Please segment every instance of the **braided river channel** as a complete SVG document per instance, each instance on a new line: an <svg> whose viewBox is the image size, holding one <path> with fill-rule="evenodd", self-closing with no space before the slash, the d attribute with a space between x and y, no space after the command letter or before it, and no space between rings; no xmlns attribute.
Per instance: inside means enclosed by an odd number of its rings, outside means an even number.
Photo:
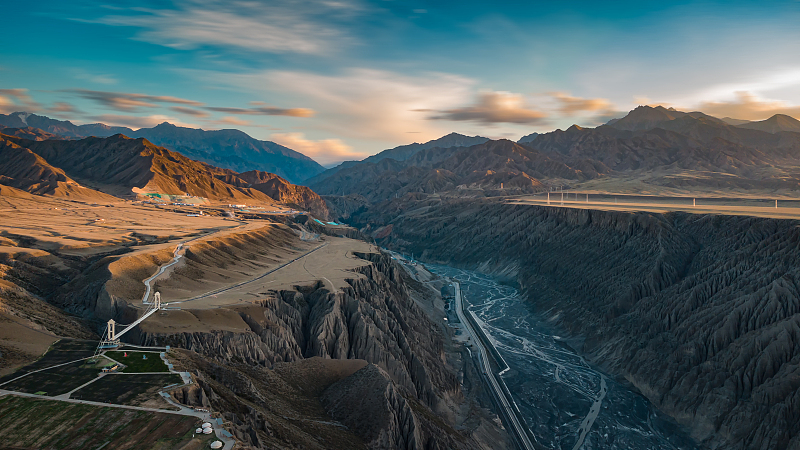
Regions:
<svg viewBox="0 0 800 450"><path fill-rule="evenodd" d="M652 406L650 402L629 385L617 381L590 364L557 335L555 328L537 315L533 305L522 298L518 290L479 273L438 265L426 265L427 269L438 275L460 282L464 307L475 313L479 323L511 369L501 375L533 436L538 447L545 449L576 450L612 449L629 450L662 449L694 449L699 448L675 422Z"/></svg>

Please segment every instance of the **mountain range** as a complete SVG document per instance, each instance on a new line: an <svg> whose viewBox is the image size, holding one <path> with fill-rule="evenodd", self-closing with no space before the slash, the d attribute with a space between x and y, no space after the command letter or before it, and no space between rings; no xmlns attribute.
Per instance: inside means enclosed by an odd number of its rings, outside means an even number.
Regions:
<svg viewBox="0 0 800 450"><path fill-rule="evenodd" d="M105 138L91 137L78 140L52 140L36 141L0 133L0 183L38 195L49 195L95 201L129 197L142 192L151 192L176 195L186 194L221 201L252 201L293 205L309 211L320 217L328 217L324 201L309 188L292 184L277 175L260 171L249 171L241 174L229 169L222 169L203 162L193 160L181 154L156 145L143 138L130 138L120 134Z"/></svg>
<svg viewBox="0 0 800 450"><path fill-rule="evenodd" d="M447 191L462 195L508 195L546 190L554 186L576 186L582 183L636 178L640 184L632 188L696 188L799 189L800 180L800 121L780 114L759 122L740 122L736 125L700 112L682 112L671 108L640 106L622 117L595 128L585 128L575 125L563 130L525 136L516 143L507 140L485 141L474 145L444 148L436 141L460 139L468 145L467 136L449 135L439 140L385 151L362 161L343 164L306 181L309 186L321 195L360 196L371 203L412 192L434 193ZM328 199L330 203L343 204L341 200Z"/></svg>
<svg viewBox="0 0 800 450"><path fill-rule="evenodd" d="M35 128L47 133L53 138L78 139L91 136L104 137L121 134L131 137L142 137L155 144L181 153L190 158L240 172L251 170L261 170L277 174L294 183L298 183L323 171L323 167L307 156L273 142L254 139L242 131L230 129L220 130L207 130L179 127L165 122L152 128L142 128L135 130L125 127L109 126L101 123L80 125L75 125L69 121L61 121L38 115L21 112L6 115L0 114L0 125L7 128L24 129Z"/></svg>
<svg viewBox="0 0 800 450"><path fill-rule="evenodd" d="M420 151L438 147L439 148L467 147L489 141L491 139L485 137L477 136L470 137L456 133L451 133L440 138L423 143L414 143L385 150L370 156L361 161L346 161L317 175L306 180L305 183L309 185L318 183L344 169L355 166L360 163L377 163L382 160L387 159L391 159L397 161L405 161Z"/></svg>

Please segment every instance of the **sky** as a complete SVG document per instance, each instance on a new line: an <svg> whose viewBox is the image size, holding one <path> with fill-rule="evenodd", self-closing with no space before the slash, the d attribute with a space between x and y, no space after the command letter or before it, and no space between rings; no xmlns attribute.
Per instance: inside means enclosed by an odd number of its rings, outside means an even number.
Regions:
<svg viewBox="0 0 800 450"><path fill-rule="evenodd" d="M165 122L202 129L238 128L258 139L270 140L299 151L328 166L344 160L359 159L397 145L428 141L452 132L516 140L527 134L578 125L595 127L640 105L664 105L683 110L699 110L715 116L761 121L777 113L800 117L800 0L744 2L557 1L551 2L298 0L93 2L36 1L6 3L0 66L0 112L27 111L80 124L97 122L139 128Z"/></svg>

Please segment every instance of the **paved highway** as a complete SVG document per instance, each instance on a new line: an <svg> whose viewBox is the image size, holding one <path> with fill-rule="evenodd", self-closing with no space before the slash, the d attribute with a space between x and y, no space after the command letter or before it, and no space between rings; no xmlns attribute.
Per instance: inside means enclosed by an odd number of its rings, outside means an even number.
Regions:
<svg viewBox="0 0 800 450"><path fill-rule="evenodd" d="M477 347L479 352L478 356L481 369L488 380L491 388L494 392L503 411L513 429L511 430L517 437L518 442L521 448L525 450L536 450L528 436L525 423L519 416L518 410L514 407L504 391L501 387L492 369L488 352L483 342L478 335L477 331L473 327L471 322L467 320L465 314L471 314L469 311L465 312L463 308L460 286L458 282L452 281L455 289L456 312L461 322L466 329L470 337Z"/></svg>

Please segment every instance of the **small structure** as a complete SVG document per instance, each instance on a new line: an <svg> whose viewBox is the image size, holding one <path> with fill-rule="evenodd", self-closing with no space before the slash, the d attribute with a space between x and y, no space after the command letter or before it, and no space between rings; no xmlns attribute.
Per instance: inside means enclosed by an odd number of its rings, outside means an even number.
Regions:
<svg viewBox="0 0 800 450"><path fill-rule="evenodd" d="M207 422L203 423L202 423L201 427L204 428L206 428L211 427L211 423Z"/></svg>
<svg viewBox="0 0 800 450"><path fill-rule="evenodd" d="M103 373L108 373L116 371L119 367L119 365L117 364L112 365L114 366L105 367L101 369Z"/></svg>
<svg viewBox="0 0 800 450"><path fill-rule="evenodd" d="M195 431L196 434L202 434L203 430L202 428L197 428Z"/></svg>
<svg viewBox="0 0 800 450"><path fill-rule="evenodd" d="M204 428L202 431L203 434L208 435L213 433L213 432L212 428Z"/></svg>
<svg viewBox="0 0 800 450"><path fill-rule="evenodd" d="M223 443L220 441L215 441L210 444L210 448L215 449L220 449L223 447Z"/></svg>

